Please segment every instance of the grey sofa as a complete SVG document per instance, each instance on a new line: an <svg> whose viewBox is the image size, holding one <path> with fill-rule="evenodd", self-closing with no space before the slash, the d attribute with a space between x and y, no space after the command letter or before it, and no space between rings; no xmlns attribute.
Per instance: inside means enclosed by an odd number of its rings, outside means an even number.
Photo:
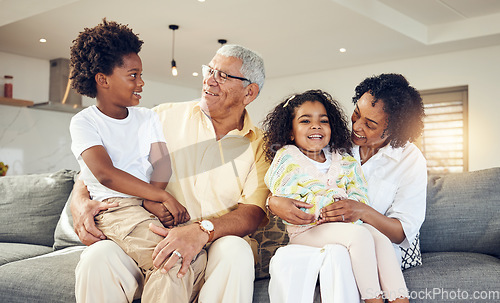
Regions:
<svg viewBox="0 0 500 303"><path fill-rule="evenodd" d="M404 275L409 288L412 302L500 302L500 185L500 167L480 171L429 178L426 220L421 230L420 240L423 260L423 265L405 270ZM66 170L54 173L20 176L0 177L0 302L74 302L74 269L84 248L72 230L72 223L67 203L74 182L75 172ZM272 219L269 225L258 230L252 237L259 243L259 259L256 268L254 302L270 302L267 293L269 260L276 249L287 242L287 237L280 221Z"/></svg>

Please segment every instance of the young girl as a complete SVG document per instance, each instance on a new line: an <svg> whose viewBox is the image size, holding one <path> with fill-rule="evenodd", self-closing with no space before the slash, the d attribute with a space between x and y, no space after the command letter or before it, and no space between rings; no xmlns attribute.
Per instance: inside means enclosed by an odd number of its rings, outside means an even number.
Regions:
<svg viewBox="0 0 500 303"><path fill-rule="evenodd" d="M320 221L320 209L338 200L351 199L368 204L366 185L360 166L354 158L349 155L351 144L347 122L337 102L328 94L320 90L310 90L300 94L291 96L277 106L266 118L264 122L266 157L272 163L264 179L273 195L286 197L309 203L311 207L301 209L316 216L316 221ZM329 244L342 244L349 250L356 282L362 298L366 302L382 302L386 297L396 298L393 302L408 302L408 294L402 273L391 243L388 238L370 225L359 221L354 223L340 222L319 224L319 222L304 226L291 225L284 220L291 243L319 247Z"/></svg>

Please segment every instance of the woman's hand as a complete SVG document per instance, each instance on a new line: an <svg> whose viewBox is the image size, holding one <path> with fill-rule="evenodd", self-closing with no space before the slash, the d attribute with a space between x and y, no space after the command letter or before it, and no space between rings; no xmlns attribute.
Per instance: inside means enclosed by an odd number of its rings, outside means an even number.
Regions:
<svg viewBox="0 0 500 303"><path fill-rule="evenodd" d="M390 239L392 243L400 244L405 238L404 231L401 222L395 218L391 218L381 214L370 206L364 203L349 199L345 199L333 203L321 209L320 218L318 221L319 224L329 222L356 222L357 220L361 220L365 223L370 224Z"/></svg>
<svg viewBox="0 0 500 303"><path fill-rule="evenodd" d="M358 220L363 218L365 213L372 208L366 204L354 200L348 199L344 199L333 203L321 209L320 218L317 223L336 222L355 222Z"/></svg>
<svg viewBox="0 0 500 303"><path fill-rule="evenodd" d="M172 215L163 204L164 203L160 203L153 201L147 200L143 200L143 207L148 211L156 216L164 226L168 228L174 226L174 218Z"/></svg>
<svg viewBox="0 0 500 303"><path fill-rule="evenodd" d="M292 199L283 197L271 196L269 200L268 206L272 213L276 215L289 223L296 225L303 225L313 223L315 219L314 215L306 213L298 208L311 208L312 206L310 204Z"/></svg>

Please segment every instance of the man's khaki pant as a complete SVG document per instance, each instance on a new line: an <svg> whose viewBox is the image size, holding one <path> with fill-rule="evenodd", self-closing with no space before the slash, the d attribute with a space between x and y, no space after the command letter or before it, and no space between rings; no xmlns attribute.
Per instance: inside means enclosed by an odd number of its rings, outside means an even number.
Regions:
<svg viewBox="0 0 500 303"><path fill-rule="evenodd" d="M205 270L205 282L193 276L193 279L180 279L176 277L181 265L180 261L166 274L161 274L158 270L155 274L162 275L162 279L157 279L146 288L147 297L142 298L142 302L188 302L192 300L203 303L242 302L252 302L254 274L254 263L253 254L249 244L242 238L234 236L227 236L217 239L208 250L208 258ZM102 240L86 248L75 271L76 275L76 282L75 289L77 302L131 302L135 299L140 298L144 283L144 276L136 262L131 258L114 242L107 240ZM202 270L197 267L197 261L191 264L193 274ZM199 297L195 297L199 290ZM148 287L153 289L148 291Z"/></svg>

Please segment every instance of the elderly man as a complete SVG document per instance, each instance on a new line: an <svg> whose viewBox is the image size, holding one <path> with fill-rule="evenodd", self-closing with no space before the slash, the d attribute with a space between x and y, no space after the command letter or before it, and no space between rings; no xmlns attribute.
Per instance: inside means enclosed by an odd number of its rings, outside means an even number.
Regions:
<svg viewBox="0 0 500 303"><path fill-rule="evenodd" d="M262 132L251 122L245 107L257 98L265 79L263 60L251 50L237 45L225 45L219 49L209 64L203 67L203 86L201 100L192 102L163 104L154 109L160 117L171 158L173 174L166 189L187 209L192 219L188 224L171 228L150 227L152 231L165 237L157 246L153 254L154 263L169 279L168 283L144 290L147 300L173 302L183 297L194 301L199 294L199 302L251 302L253 293L254 259L248 235L254 232L261 223L265 222L265 201L268 191L262 179L268 167L262 147ZM110 206L90 199L83 182L76 182L71 208L76 232L84 244L91 245L83 253L76 270L76 300L83 302L129 302L140 296L144 277L134 261L129 257L112 241L99 241L105 238L104 234L94 226L93 216ZM168 221L168 214L162 204L145 201L143 206L164 222ZM197 256L206 252L208 256L207 262ZM191 279L181 279L187 274L191 275Z"/></svg>

